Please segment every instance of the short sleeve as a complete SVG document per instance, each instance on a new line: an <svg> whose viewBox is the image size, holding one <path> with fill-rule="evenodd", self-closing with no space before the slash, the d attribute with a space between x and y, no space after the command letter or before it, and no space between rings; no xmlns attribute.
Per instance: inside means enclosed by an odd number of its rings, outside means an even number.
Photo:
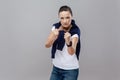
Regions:
<svg viewBox="0 0 120 80"><path fill-rule="evenodd" d="M53 30L51 31L55 30L55 26L53 26L51 30Z"/></svg>
<svg viewBox="0 0 120 80"><path fill-rule="evenodd" d="M71 38L78 37L78 34L74 34L74 36L73 34Z"/></svg>

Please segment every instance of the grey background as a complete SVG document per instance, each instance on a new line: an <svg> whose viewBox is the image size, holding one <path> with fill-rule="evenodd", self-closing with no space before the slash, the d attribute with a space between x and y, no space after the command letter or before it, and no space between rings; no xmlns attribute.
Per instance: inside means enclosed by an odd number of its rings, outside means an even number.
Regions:
<svg viewBox="0 0 120 80"><path fill-rule="evenodd" d="M80 27L81 31L81 41L82 45L80 59L80 71L79 80L120 80L120 25L120 0L0 0L0 80L49 80L50 73L52 66L50 56L50 49L45 49L44 44L49 33L52 25L55 22L59 20L58 17L58 11L59 7L65 4L69 5L72 8L73 12L74 18L76 22Z"/></svg>

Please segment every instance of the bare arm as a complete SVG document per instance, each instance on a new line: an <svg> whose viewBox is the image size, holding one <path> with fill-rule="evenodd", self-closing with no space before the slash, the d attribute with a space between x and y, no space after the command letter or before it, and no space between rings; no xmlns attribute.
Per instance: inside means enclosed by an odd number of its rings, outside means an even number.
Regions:
<svg viewBox="0 0 120 80"><path fill-rule="evenodd" d="M49 35L45 44L46 49L47 48L51 47L54 42L57 38L59 33L58 29L54 29L56 30L51 31Z"/></svg>
<svg viewBox="0 0 120 80"><path fill-rule="evenodd" d="M71 40L72 44L71 46L67 47L68 51L69 54L72 55L74 54L76 50L76 46L78 41L78 37L74 37L70 40L71 35L69 35L71 34L67 32L67 34L66 32L64 36L66 44L69 45Z"/></svg>
<svg viewBox="0 0 120 80"><path fill-rule="evenodd" d="M77 36L76 38L75 36L72 40L72 46L67 48L69 49L68 50L69 54L73 55L74 54L76 50L76 47L78 40Z"/></svg>

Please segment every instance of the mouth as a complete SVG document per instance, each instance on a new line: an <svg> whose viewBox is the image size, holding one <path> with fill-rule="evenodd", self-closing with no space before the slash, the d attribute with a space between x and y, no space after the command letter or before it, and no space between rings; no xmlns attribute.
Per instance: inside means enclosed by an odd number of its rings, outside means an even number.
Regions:
<svg viewBox="0 0 120 80"><path fill-rule="evenodd" d="M63 27L69 27L69 25L67 24L63 24Z"/></svg>

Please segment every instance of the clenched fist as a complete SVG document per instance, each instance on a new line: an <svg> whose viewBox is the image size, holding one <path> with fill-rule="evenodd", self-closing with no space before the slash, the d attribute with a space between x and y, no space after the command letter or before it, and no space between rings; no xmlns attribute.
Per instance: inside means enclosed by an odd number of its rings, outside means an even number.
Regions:
<svg viewBox="0 0 120 80"><path fill-rule="evenodd" d="M56 36L60 35L59 34L59 30L57 29L55 29L51 32Z"/></svg>
<svg viewBox="0 0 120 80"><path fill-rule="evenodd" d="M69 46L70 42L71 34L68 32L67 31L64 35L64 37L66 44L68 44Z"/></svg>

